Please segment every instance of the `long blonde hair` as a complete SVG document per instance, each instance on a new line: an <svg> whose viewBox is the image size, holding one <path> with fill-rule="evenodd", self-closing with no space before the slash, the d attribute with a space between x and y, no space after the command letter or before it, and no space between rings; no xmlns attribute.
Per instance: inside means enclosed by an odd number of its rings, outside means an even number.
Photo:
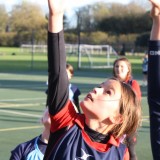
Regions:
<svg viewBox="0 0 160 160"><path fill-rule="evenodd" d="M121 85L121 94L120 107L120 111L119 111L122 117L122 123L115 125L111 132L117 138L119 138L123 136L124 134L129 135L133 133L137 130L141 123L141 103L139 99L137 97L133 89L128 84L121 82L117 79Z"/></svg>

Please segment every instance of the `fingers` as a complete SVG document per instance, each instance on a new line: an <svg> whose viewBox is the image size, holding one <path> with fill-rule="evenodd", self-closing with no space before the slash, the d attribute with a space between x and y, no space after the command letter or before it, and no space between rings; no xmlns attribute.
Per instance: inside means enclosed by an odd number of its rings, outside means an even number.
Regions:
<svg viewBox="0 0 160 160"><path fill-rule="evenodd" d="M148 0L151 2L152 6L150 13L150 15L152 18L156 17L160 15L160 0Z"/></svg>
<svg viewBox="0 0 160 160"><path fill-rule="evenodd" d="M150 16L153 18L159 16L160 15L160 11L159 8L158 8L154 6L152 6L152 8L150 12Z"/></svg>
<svg viewBox="0 0 160 160"><path fill-rule="evenodd" d="M53 33L57 33L63 29L63 18L64 8L63 1L66 1L64 0L48 0L49 14L49 21L48 30Z"/></svg>
<svg viewBox="0 0 160 160"><path fill-rule="evenodd" d="M154 6L160 9L160 0L149 0L152 4Z"/></svg>

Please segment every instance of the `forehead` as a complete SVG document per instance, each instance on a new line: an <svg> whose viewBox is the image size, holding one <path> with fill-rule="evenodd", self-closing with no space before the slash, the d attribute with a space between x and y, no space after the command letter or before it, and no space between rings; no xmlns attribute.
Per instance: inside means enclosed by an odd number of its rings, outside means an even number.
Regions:
<svg viewBox="0 0 160 160"><path fill-rule="evenodd" d="M105 87L105 86L108 87L108 86L111 87L116 88L118 88L116 87L121 88L121 85L119 81L117 80L111 79L109 79L107 80L101 84L101 85Z"/></svg>
<svg viewBox="0 0 160 160"><path fill-rule="evenodd" d="M125 61L118 61L114 64L117 65L129 66L128 65L126 61Z"/></svg>

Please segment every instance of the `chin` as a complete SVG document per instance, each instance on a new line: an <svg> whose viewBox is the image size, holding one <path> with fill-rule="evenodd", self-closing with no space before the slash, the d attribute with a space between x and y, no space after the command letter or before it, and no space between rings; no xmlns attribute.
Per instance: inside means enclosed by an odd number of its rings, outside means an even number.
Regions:
<svg viewBox="0 0 160 160"><path fill-rule="evenodd" d="M81 108L83 112L84 113L88 112L87 109L88 111L88 106L87 108L88 104L86 101L81 101L80 104Z"/></svg>
<svg viewBox="0 0 160 160"><path fill-rule="evenodd" d="M81 100L80 105L80 106L83 112L84 112L85 105L83 100L82 102Z"/></svg>

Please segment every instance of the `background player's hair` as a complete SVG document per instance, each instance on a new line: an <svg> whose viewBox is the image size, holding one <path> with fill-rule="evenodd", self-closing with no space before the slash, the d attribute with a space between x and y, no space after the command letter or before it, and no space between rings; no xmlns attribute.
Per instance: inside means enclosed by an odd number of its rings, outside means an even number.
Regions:
<svg viewBox="0 0 160 160"><path fill-rule="evenodd" d="M72 75L73 77L74 74L74 69L72 65L68 63L66 64L66 68Z"/></svg>

